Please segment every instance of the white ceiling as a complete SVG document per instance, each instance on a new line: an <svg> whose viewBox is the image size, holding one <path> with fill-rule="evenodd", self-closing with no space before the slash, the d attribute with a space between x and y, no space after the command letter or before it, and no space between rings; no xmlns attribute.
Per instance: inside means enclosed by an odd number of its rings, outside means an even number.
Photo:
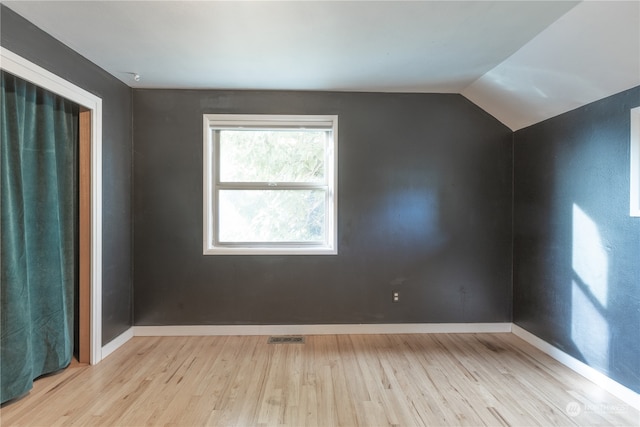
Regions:
<svg viewBox="0 0 640 427"><path fill-rule="evenodd" d="M462 94L480 106L514 130L522 128L624 90L640 85L640 1L617 2L605 1L588 1L580 4L559 19L510 57L463 90Z"/></svg>
<svg viewBox="0 0 640 427"><path fill-rule="evenodd" d="M1 1L7 6L133 88L260 89L462 93L514 130L606 96L640 84L640 1L621 2L494 1ZM138 73L142 77L137 83L131 73Z"/></svg>

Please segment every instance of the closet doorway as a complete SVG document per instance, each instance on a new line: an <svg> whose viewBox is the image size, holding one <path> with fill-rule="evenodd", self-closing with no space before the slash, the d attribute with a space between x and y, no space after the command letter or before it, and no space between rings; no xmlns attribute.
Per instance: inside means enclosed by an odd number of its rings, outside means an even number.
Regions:
<svg viewBox="0 0 640 427"><path fill-rule="evenodd" d="M20 78L65 98L79 105L78 188L79 193L78 208L78 287L78 358L81 363L97 364L102 358L102 197L102 99L6 49L0 48L0 68Z"/></svg>

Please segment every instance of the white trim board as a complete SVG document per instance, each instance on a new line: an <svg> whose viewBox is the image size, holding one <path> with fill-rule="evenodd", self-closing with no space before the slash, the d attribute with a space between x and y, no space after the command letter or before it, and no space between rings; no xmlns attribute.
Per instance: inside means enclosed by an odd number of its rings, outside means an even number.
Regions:
<svg viewBox="0 0 640 427"><path fill-rule="evenodd" d="M581 375L634 408L640 410L640 394L639 394L610 378L579 360L557 348L522 328L514 324L512 326L512 333L528 343L532 345L575 372Z"/></svg>
<svg viewBox="0 0 640 427"><path fill-rule="evenodd" d="M183 326L179 325L171 326L133 326L101 348L103 359L110 355L132 338L138 336L238 336L301 335L328 335L351 334L403 334L426 333L507 333L511 331L511 323L443 323L439 324L341 324L319 325L199 325Z"/></svg>
<svg viewBox="0 0 640 427"><path fill-rule="evenodd" d="M640 107L635 107L630 110L630 195L630 216L640 217Z"/></svg>
<svg viewBox="0 0 640 427"><path fill-rule="evenodd" d="M0 68L25 80L68 99L91 111L91 261L90 346L90 363L95 364L101 361L102 357L102 213L102 99L41 67L0 46Z"/></svg>
<svg viewBox="0 0 640 427"><path fill-rule="evenodd" d="M134 329L132 326L114 339L102 347L102 358L104 359L122 346L127 342L134 337Z"/></svg>
<svg viewBox="0 0 640 427"><path fill-rule="evenodd" d="M252 335L328 335L351 334L416 334L439 333L507 333L511 331L511 323L424 323L418 324L401 323L397 324L359 324L287 325L198 325L176 326L134 326L134 336L201 336Z"/></svg>

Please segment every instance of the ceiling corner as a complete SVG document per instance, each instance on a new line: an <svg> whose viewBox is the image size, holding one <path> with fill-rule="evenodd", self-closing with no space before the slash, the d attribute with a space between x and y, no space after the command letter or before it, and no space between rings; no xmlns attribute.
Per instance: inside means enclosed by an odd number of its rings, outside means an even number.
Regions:
<svg viewBox="0 0 640 427"><path fill-rule="evenodd" d="M461 94L515 131L611 95L640 85L640 1L584 1L577 5L507 59L465 88Z"/></svg>

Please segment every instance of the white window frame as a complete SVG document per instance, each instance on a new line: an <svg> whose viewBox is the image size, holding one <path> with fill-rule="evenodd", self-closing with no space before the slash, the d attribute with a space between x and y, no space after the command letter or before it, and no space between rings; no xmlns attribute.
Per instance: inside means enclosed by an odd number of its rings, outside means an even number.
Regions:
<svg viewBox="0 0 640 427"><path fill-rule="evenodd" d="M631 126L630 133L630 216L635 217L640 217L640 107L631 108L630 115Z"/></svg>
<svg viewBox="0 0 640 427"><path fill-rule="evenodd" d="M337 255L337 223L338 201L337 192L338 154L338 115L252 115L229 114L203 114L203 255ZM241 129L254 128L258 129L271 128L301 129L316 128L330 129L330 141L326 153L325 182L316 187L326 189L326 216L325 241L320 243L218 243L215 238L217 232L215 218L217 195L220 188L230 188L225 183L224 187L219 181L217 170L217 150L213 131L221 128L232 129ZM301 188L293 183L288 183L289 186Z"/></svg>

